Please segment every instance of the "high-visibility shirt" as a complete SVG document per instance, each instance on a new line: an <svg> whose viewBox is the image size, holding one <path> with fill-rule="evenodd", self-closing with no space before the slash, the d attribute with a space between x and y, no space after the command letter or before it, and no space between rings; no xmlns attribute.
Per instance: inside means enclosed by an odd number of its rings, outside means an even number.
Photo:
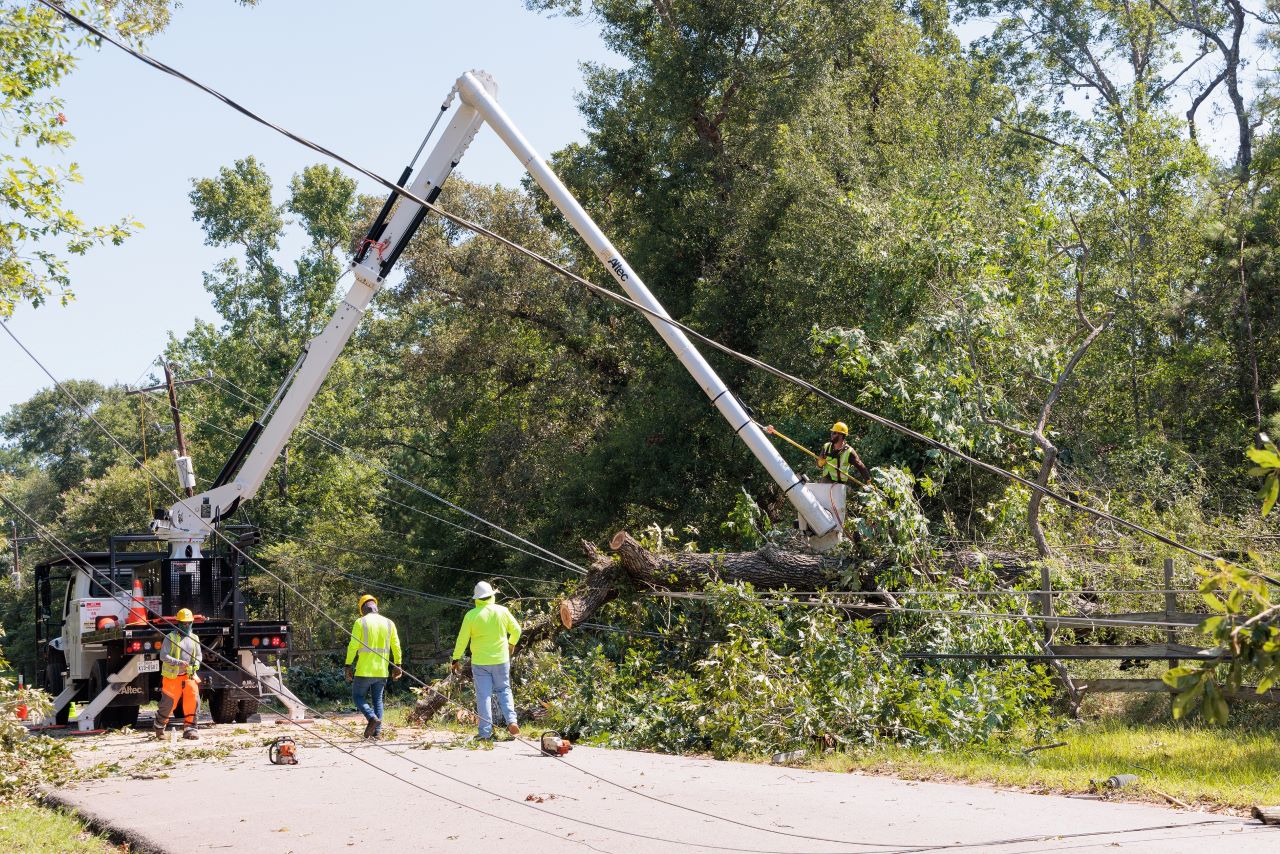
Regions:
<svg viewBox="0 0 1280 854"><path fill-rule="evenodd" d="M376 613L368 613L354 621L351 632L352 636L347 649L346 662L348 666L355 664L355 675L363 677L388 677L390 663L401 665L401 648L397 630L393 621Z"/></svg>
<svg viewBox="0 0 1280 854"><path fill-rule="evenodd" d="M820 455L826 460L820 471L820 476L824 477L835 483L846 483L852 481L852 473L855 469L862 473L863 465L860 459L852 447L846 443L844 447L837 451L833 449L832 443L828 442L823 444Z"/></svg>
<svg viewBox="0 0 1280 854"><path fill-rule="evenodd" d="M200 640L193 634L185 635L177 630L165 635L160 652L162 677L171 679L184 675L190 675L199 670L202 662L202 654Z"/></svg>
<svg viewBox="0 0 1280 854"><path fill-rule="evenodd" d="M452 656L454 660L461 660L469 644L473 664L485 666L509 662L509 646L517 643L521 635L521 626L506 607L495 604L493 597L475 601L477 605L464 616Z"/></svg>

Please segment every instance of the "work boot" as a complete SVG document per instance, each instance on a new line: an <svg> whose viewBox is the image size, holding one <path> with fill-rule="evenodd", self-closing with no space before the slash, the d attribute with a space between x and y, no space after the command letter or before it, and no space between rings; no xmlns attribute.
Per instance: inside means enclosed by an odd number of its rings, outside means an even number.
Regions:
<svg viewBox="0 0 1280 854"><path fill-rule="evenodd" d="M368 739L375 737L379 729L381 721L377 718L374 718L369 720L364 731L363 738Z"/></svg>
<svg viewBox="0 0 1280 854"><path fill-rule="evenodd" d="M186 740L200 740L200 735L195 727L189 727L184 730L183 737Z"/></svg>
<svg viewBox="0 0 1280 854"><path fill-rule="evenodd" d="M509 733L513 736L520 736L520 729L517 723L508 723L507 729Z"/></svg>
<svg viewBox="0 0 1280 854"><path fill-rule="evenodd" d="M165 733L165 727L153 727L154 736L158 740L163 740Z"/></svg>

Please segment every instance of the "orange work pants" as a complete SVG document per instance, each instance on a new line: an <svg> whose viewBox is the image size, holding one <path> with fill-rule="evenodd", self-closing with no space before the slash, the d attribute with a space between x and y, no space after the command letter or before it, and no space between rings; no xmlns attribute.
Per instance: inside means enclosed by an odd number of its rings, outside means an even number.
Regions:
<svg viewBox="0 0 1280 854"><path fill-rule="evenodd" d="M161 730L167 725L176 707L180 704L186 728L195 728L199 702L198 683L189 676L162 677L162 695L159 701L154 727Z"/></svg>

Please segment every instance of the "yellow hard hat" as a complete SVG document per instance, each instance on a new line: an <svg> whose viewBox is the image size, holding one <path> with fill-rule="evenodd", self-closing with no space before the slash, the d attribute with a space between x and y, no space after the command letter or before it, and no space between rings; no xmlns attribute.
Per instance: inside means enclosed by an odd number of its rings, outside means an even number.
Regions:
<svg viewBox="0 0 1280 854"><path fill-rule="evenodd" d="M358 601L358 610L362 611L366 603L371 601L377 604L377 600L375 596L368 594L363 594Z"/></svg>
<svg viewBox="0 0 1280 854"><path fill-rule="evenodd" d="M849 431L846 423L837 421L839 422L834 423L831 429L831 432L842 434L847 436Z"/></svg>
<svg viewBox="0 0 1280 854"><path fill-rule="evenodd" d="M194 622L194 616L191 610L187 608L183 608L178 611L175 619L179 622Z"/></svg>

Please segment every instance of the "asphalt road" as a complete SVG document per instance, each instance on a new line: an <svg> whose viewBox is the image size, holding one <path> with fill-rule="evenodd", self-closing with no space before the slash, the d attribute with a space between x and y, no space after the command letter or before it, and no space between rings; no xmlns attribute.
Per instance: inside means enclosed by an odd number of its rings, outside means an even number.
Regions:
<svg viewBox="0 0 1280 854"><path fill-rule="evenodd" d="M406 731L385 747L361 745L329 730L349 755L282 724L219 729L199 743L160 744L140 733L112 734L78 742L77 761L116 763L115 775L54 792L54 797L94 821L125 834L142 850L173 852L250 851L260 854L363 851L610 852L614 854L656 854L660 852L783 852L787 854L875 854L927 850L1024 854L1056 851L1269 854L1280 851L1280 830L1244 819L1142 805L1004 791L984 787L903 781L877 776L833 773L578 747L568 755L567 762L621 785L612 786L518 742L501 742L491 750L445 747ZM269 765L263 742L285 732L299 739L300 764L290 767ZM649 799L645 795L700 810L704 816Z"/></svg>

